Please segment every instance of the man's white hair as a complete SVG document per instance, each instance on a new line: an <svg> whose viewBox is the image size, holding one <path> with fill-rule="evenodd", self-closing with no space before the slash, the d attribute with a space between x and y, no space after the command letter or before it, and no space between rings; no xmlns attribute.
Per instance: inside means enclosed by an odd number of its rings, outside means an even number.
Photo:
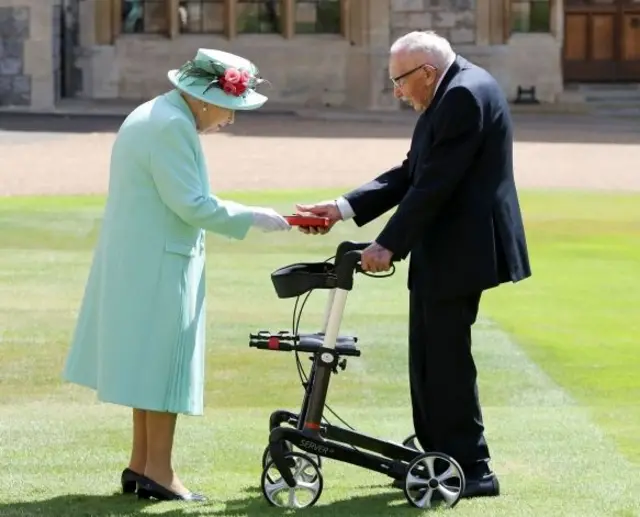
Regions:
<svg viewBox="0 0 640 517"><path fill-rule="evenodd" d="M424 54L427 58L429 63L442 70L448 66L455 58L455 54L448 40L432 31L413 31L402 36L395 41L390 49L390 54L395 54L399 52L416 53Z"/></svg>

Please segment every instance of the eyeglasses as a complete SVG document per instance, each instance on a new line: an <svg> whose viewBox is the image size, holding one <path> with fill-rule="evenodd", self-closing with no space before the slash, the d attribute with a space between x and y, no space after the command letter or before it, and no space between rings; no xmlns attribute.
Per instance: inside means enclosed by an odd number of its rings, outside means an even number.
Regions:
<svg viewBox="0 0 640 517"><path fill-rule="evenodd" d="M417 71L426 67L432 68L434 70L438 70L434 66L427 63L424 63L402 74L395 77L391 78L393 85L398 88L402 86L403 83L398 82L406 77L407 77Z"/></svg>

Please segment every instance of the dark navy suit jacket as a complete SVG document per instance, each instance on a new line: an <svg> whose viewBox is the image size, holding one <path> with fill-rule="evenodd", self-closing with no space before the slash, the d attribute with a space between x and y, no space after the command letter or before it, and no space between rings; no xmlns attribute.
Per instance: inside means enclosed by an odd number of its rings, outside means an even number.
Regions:
<svg viewBox="0 0 640 517"><path fill-rule="evenodd" d="M411 253L409 271L409 289L421 289L426 297L447 298L474 294L508 281L517 282L531 275L525 232L514 179L513 162L513 130L508 103L499 85L489 73L458 55L445 75L430 106L418 119L406 159L399 165L344 196L355 212L354 222L361 227L396 206L397 208L375 241L391 251L397 259L404 259Z"/></svg>

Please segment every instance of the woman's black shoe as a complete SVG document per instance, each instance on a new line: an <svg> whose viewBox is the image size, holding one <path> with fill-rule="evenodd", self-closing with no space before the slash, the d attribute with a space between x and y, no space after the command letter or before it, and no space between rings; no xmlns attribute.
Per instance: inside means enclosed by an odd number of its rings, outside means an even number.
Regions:
<svg viewBox="0 0 640 517"><path fill-rule="evenodd" d="M146 477L138 481L138 491L137 489L138 498L143 499L155 499L163 501L173 500L177 500L197 502L201 502L206 501L206 497L200 494L190 493L184 495L178 494L168 489L148 478Z"/></svg>
<svg viewBox="0 0 640 517"><path fill-rule="evenodd" d="M122 473L121 478L122 492L125 494L131 494L136 492L137 484L142 478L142 476L128 468L125 468Z"/></svg>

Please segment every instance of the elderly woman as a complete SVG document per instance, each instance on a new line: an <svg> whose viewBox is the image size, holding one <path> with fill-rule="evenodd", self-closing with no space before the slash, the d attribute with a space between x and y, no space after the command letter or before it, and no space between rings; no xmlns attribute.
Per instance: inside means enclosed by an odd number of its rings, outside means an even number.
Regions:
<svg viewBox="0 0 640 517"><path fill-rule="evenodd" d="M109 191L100 235L63 376L66 380L95 390L100 401L133 408L133 441L129 465L120 476L124 493L136 492L143 498L201 501L205 497L188 491L173 471L172 451L177 414L203 415L205 325L205 230L236 239L244 239L252 226L264 231L290 230L286 219L270 208L247 206L219 198L210 192L205 157L197 134L219 129L234 121L234 111L259 109L268 99L254 89L262 81L252 62L229 53L200 48L195 58L178 70L171 70L167 76L176 88L137 107L120 127L112 150Z"/></svg>

